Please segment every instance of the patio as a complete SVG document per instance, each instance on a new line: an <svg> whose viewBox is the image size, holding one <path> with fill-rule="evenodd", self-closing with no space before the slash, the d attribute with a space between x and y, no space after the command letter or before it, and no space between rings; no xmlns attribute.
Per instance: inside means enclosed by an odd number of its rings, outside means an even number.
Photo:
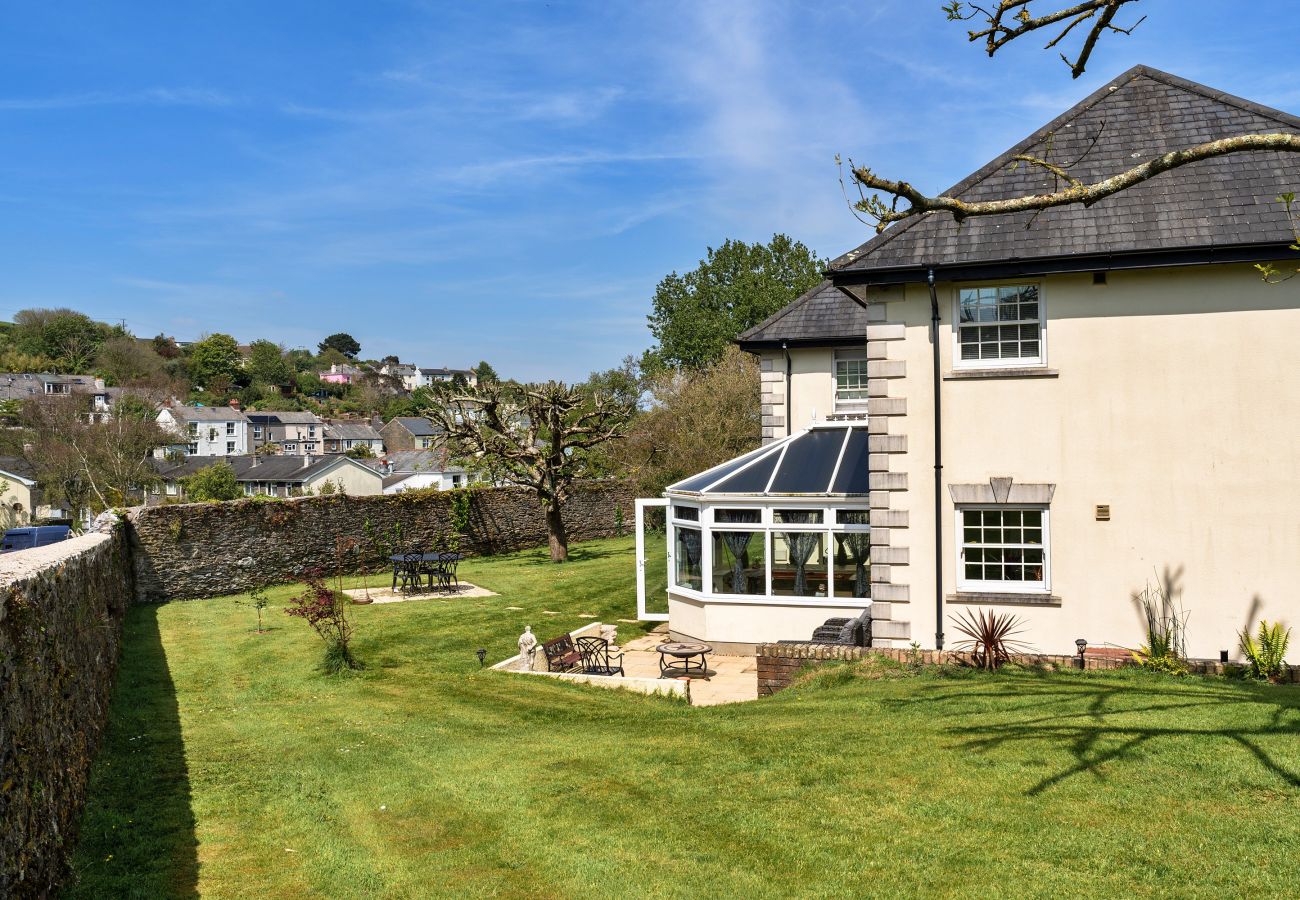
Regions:
<svg viewBox="0 0 1300 900"><path fill-rule="evenodd" d="M493 669L539 675L596 686L623 689L652 694L669 694L687 697L692 706L708 706L750 701L758 698L757 663L753 655L740 656L708 653L706 675L676 676L661 674L659 644L673 640L661 624L660 629L616 645L622 653L623 675L610 676L587 674L578 669L568 672L548 672L546 658L539 644L533 656L532 669L527 669L524 659L517 655L496 664ZM593 622L569 634L574 639L585 636L599 636L603 623Z"/></svg>

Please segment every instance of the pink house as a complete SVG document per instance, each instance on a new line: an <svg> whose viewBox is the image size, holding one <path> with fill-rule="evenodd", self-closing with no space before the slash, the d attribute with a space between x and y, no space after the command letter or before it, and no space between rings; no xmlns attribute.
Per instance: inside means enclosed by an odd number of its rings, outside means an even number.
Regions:
<svg viewBox="0 0 1300 900"><path fill-rule="evenodd" d="M363 373L359 368L345 364L333 364L328 372L322 372L319 377L321 381L336 384L350 384L357 380Z"/></svg>

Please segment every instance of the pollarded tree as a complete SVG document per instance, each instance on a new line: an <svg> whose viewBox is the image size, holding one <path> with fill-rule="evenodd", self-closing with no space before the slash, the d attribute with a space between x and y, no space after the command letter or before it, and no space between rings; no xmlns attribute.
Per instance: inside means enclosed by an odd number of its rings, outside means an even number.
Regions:
<svg viewBox="0 0 1300 900"><path fill-rule="evenodd" d="M440 431L451 455L496 480L533 490L544 511L552 561L564 562L568 555L568 539L562 512L577 479L600 473L592 451L621 437L633 412L631 405L596 390L554 382L532 385L492 382L436 392L422 410Z"/></svg>
<svg viewBox="0 0 1300 900"><path fill-rule="evenodd" d="M883 178L867 167L849 164L852 180L860 195L853 207L880 232L892 224L932 212L948 212L959 222L967 218L1043 210L1076 204L1088 206L1176 168L1207 159L1239 153L1266 152L1300 153L1300 133L1239 134L1171 151L1089 183L1070 174L1071 165L1031 154L1017 155L1015 164L1040 168L1056 178L1056 189L1042 193L974 201L946 195L928 196L908 181ZM1010 42L1041 31L1052 36L1043 49L1059 47L1073 35L1082 39L1073 62L1064 52L1060 54L1075 79L1082 74L1099 39L1112 34L1128 34L1145 20L1145 16L1124 24L1117 17L1125 6L1135 7L1142 0L1057 0L1053 5L1032 0L992 0L984 4L953 1L942 8L949 20L976 23L968 33L971 42L982 41L990 58ZM1293 192L1278 198L1285 206L1300 251L1300 210L1295 205ZM1276 279L1279 275L1271 264L1257 266L1267 279Z"/></svg>

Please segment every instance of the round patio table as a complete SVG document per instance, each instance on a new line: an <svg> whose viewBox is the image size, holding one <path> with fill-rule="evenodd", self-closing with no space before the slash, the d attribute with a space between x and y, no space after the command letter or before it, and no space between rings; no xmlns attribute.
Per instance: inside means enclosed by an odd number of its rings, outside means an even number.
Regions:
<svg viewBox="0 0 1300 900"><path fill-rule="evenodd" d="M444 562L459 561L463 558L463 554L459 553L446 552L442 553L434 552L428 552L430 553L410 554L418 557L419 561L424 562ZM406 554L394 554L389 556L390 561L398 563L403 562L406 558Z"/></svg>
<svg viewBox="0 0 1300 900"><path fill-rule="evenodd" d="M659 665L661 676L669 674L682 675L696 675L707 676L707 654L713 651L712 646L698 642L666 642L659 644L656 648L660 655Z"/></svg>

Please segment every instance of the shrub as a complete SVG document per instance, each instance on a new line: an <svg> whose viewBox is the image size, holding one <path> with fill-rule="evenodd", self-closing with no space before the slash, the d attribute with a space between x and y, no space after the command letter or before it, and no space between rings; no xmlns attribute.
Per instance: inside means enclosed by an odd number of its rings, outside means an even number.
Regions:
<svg viewBox="0 0 1300 900"><path fill-rule="evenodd" d="M1185 675L1188 670L1185 662L1186 654L1186 626L1188 614L1179 607L1168 588L1160 584L1153 587L1149 583L1141 593L1134 596L1145 621L1146 643L1132 654L1134 660L1145 669L1177 675Z"/></svg>
<svg viewBox="0 0 1300 900"><path fill-rule="evenodd" d="M993 671L1010 660L1011 654L1027 650L1027 644L1014 639L1013 635L1020 633L1023 623L1020 618L1009 613L996 613L990 610L978 610L978 616L964 609L962 615L954 619L954 625L957 631L967 636L967 640L957 642L953 648L971 653L972 661L978 668Z"/></svg>
<svg viewBox="0 0 1300 900"><path fill-rule="evenodd" d="M353 629L347 610L348 605L346 596L327 587L320 572L315 570L307 576L307 589L300 595L293 598L285 609L286 614L305 619L327 646L322 667L330 675L345 670L357 670L364 667L350 652L350 641Z"/></svg>
<svg viewBox="0 0 1300 900"><path fill-rule="evenodd" d="M187 499L194 501L227 501L237 499L243 495L243 491L236 479L233 469L228 463L222 462L204 467L192 475L181 479Z"/></svg>
<svg viewBox="0 0 1300 900"><path fill-rule="evenodd" d="M1266 621L1260 620L1257 637L1252 637L1247 630L1239 633L1240 648L1248 663L1248 675L1257 679L1275 681L1279 678L1285 665L1285 656L1289 643L1290 629L1283 629L1281 622L1270 625Z"/></svg>

